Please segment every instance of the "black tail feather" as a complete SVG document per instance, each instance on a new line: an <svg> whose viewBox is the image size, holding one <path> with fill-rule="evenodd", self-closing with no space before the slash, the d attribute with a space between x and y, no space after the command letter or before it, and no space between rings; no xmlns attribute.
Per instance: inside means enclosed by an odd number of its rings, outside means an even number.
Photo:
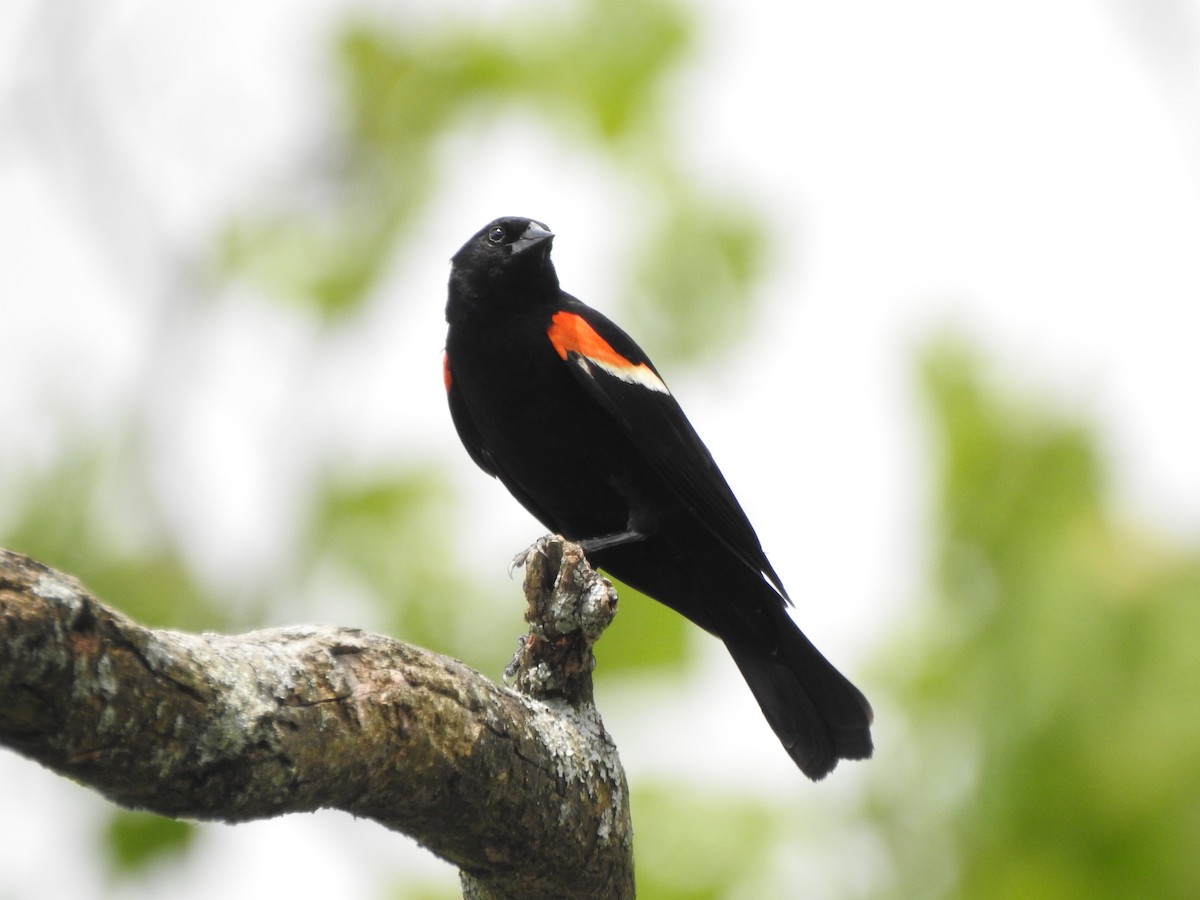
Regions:
<svg viewBox="0 0 1200 900"><path fill-rule="evenodd" d="M777 614L779 644L769 649L758 643L726 638L725 643L772 728L789 754L805 775L818 781L833 770L840 759L866 759L872 755L873 747L870 731L873 713L864 695L830 663L803 634L783 609L779 608Z"/></svg>

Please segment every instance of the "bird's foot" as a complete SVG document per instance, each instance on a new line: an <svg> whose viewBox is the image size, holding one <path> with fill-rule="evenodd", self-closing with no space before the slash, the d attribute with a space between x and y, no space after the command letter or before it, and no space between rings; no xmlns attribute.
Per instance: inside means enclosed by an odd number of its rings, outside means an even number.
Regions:
<svg viewBox="0 0 1200 900"><path fill-rule="evenodd" d="M518 553L512 558L509 569L509 578L517 569L524 568L536 554L548 558L547 547L552 541L562 543L565 539L557 535L544 535L536 540L533 544Z"/></svg>

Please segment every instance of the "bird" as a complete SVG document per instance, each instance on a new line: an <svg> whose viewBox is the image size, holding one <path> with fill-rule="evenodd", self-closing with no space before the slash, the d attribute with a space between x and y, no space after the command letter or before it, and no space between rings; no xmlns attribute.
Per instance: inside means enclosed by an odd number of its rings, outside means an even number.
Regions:
<svg viewBox="0 0 1200 900"><path fill-rule="evenodd" d="M448 325L442 371L452 422L471 460L496 479L544 526L581 546L591 564L679 613L723 642L773 730L798 768L813 781L823 779L840 761L870 758L873 712L864 695L817 650L788 614L790 598L731 488L654 364L629 335L601 313L561 289L551 252L555 235L544 223L525 217L501 217L479 230L452 256L445 313Z"/></svg>

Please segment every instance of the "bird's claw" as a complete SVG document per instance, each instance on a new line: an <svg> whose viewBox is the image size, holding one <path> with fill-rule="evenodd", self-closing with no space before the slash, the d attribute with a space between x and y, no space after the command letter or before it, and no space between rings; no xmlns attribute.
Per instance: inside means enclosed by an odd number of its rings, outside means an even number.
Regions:
<svg viewBox="0 0 1200 900"><path fill-rule="evenodd" d="M533 544L516 554L511 561L509 568L509 577L512 578L513 574L517 569L524 568L535 553L547 557L546 548L547 543L559 539L556 535L546 535L537 539Z"/></svg>

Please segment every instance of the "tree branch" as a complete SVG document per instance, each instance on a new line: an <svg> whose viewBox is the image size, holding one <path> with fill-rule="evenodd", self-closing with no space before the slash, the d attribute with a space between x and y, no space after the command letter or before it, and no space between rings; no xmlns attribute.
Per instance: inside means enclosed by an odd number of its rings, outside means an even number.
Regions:
<svg viewBox="0 0 1200 900"><path fill-rule="evenodd" d="M458 661L392 639L347 628L302 626L231 636L150 630L98 602L78 581L16 553L0 550L0 742L119 803L169 816L234 822L335 807L407 834L462 870L465 895L477 898L634 896L628 791L616 751L591 703L592 645L615 612L617 598L608 583L589 568L578 547L549 537L523 555L531 629L509 671L522 693L499 686Z"/></svg>

